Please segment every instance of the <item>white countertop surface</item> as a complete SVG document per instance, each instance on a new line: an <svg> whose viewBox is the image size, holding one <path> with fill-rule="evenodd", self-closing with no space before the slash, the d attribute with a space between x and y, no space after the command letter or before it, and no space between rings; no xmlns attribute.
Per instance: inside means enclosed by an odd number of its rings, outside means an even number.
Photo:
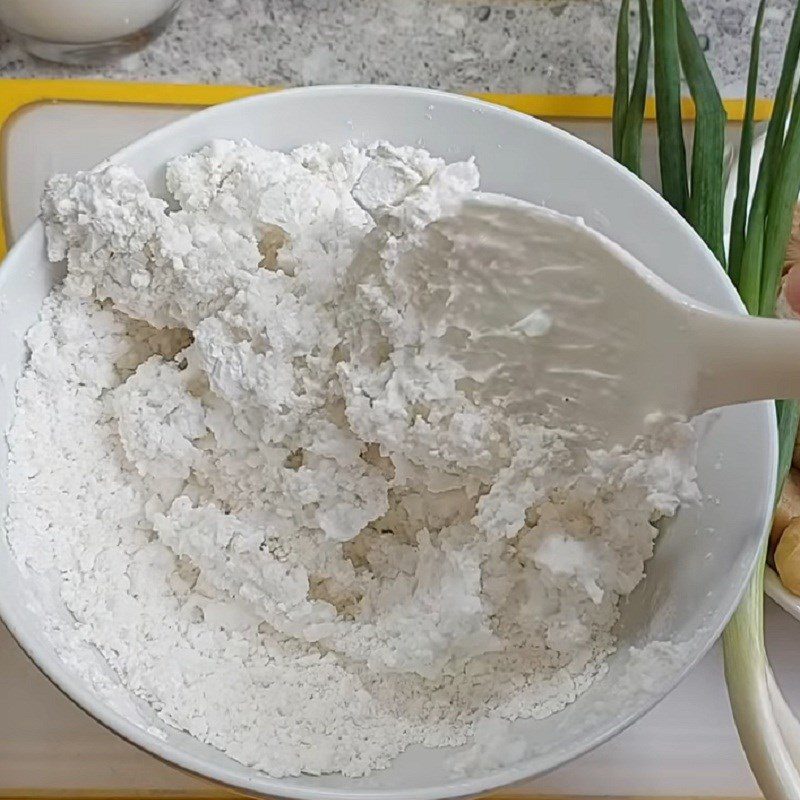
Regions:
<svg viewBox="0 0 800 800"><path fill-rule="evenodd" d="M175 21L164 36L140 54L131 55L118 64L88 70L61 67L32 60L0 34L0 77L94 77L123 80L270 85L288 85L360 82L406 84L465 91L599 94L612 89L614 37L619 0L186 0ZM752 0L687 0L687 5L724 96L743 96L752 21L757 3ZM769 0L762 45L762 89L769 93L775 85L793 0Z"/></svg>

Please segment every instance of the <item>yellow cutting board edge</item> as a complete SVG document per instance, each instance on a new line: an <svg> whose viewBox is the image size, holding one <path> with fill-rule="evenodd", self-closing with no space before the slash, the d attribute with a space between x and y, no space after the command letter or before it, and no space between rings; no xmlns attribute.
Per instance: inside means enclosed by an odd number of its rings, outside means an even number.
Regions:
<svg viewBox="0 0 800 800"><path fill-rule="evenodd" d="M115 104L170 105L204 107L256 94L279 90L284 87L225 86L70 80L0 79L0 142L4 139L5 129L16 113L29 105L47 102L90 102ZM549 95L497 93L476 93L472 96L534 116L545 118L572 118L611 119L612 98L607 96ZM730 121L741 121L744 109L743 100L726 100L725 105ZM769 119L772 103L764 99L756 102L755 116L757 120ZM4 212L0 204L0 257L5 254L7 247ZM0 197L5 198L5 176L3 168L4 161L0 160ZM646 104L645 117L652 120L655 115L654 103L651 97ZM687 98L684 102L684 114L689 119L693 114L693 104Z"/></svg>

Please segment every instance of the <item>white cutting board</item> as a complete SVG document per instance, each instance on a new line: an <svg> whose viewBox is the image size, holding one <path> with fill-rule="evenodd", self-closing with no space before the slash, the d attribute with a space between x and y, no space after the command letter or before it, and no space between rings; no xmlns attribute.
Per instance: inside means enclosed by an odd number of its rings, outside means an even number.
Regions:
<svg viewBox="0 0 800 800"><path fill-rule="evenodd" d="M596 750L545 777L505 794L526 795L753 797L760 795L745 761L732 720L723 679L721 649L718 645L664 701L635 725ZM146 790L206 793L216 791L212 785L172 769L114 736L75 707L37 671L0 625L0 795L11 790L103 790L121 793ZM77 103L50 103L29 107L12 119L5 131L2 168L8 235L12 243L34 217L43 183L53 172L86 168L150 130L191 112L183 108ZM800 624L767 600L768 645L779 680L793 706L800 709ZM560 125L605 150L610 146L610 126L604 121L567 120ZM654 175L655 138L648 124L645 141L645 175Z"/></svg>

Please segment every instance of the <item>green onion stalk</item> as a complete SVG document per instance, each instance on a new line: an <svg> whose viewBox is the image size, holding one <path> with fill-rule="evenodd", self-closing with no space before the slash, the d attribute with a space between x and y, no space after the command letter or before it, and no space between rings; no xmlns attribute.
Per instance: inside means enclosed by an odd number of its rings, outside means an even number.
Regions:
<svg viewBox="0 0 800 800"><path fill-rule="evenodd" d="M750 314L773 316L794 213L800 190L800 88L795 89L800 48L800 5L795 9L755 187L750 185L755 103L758 83L761 31L767 0L758 3L752 36L746 100L726 261L723 232L725 111L718 90L682 0L652 0L652 16L646 0L639 2L639 42L633 88L629 87L629 0L621 1L616 44L616 87L614 97L614 156L639 175L644 104L640 97L647 92L647 72L640 62L649 56L652 23L653 69L662 192L666 200L687 219L728 272ZM800 800L800 725L782 696L771 669L764 644L763 593L767 546L765 535L757 565L742 600L723 636L725 671L734 716L750 765L767 800ZM789 469L800 416L800 406L795 399L776 402L779 444L777 471L778 497ZM696 109L691 170L687 169L680 90L684 79Z"/></svg>

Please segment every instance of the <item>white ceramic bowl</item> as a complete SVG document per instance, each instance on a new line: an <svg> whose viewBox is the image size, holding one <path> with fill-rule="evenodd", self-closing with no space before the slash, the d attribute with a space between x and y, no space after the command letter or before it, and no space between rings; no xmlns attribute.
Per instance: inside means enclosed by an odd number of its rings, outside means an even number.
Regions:
<svg viewBox="0 0 800 800"><path fill-rule="evenodd" d="M165 727L141 704L126 700L107 671L97 687L79 679L42 632L38 616L50 600L18 570L4 539L0 543L0 615L36 664L81 707L126 739L176 765L249 792L316 800L353 798L418 800L471 795L541 774L594 747L635 720L671 689L716 639L740 598L771 512L776 444L774 416L770 402L725 410L706 425L699 460L700 479L705 499L700 507L683 509L663 530L645 580L621 609L618 652L609 660L607 675L564 711L545 720L517 721L509 734L529 745L520 762L459 777L452 773L452 750L409 749L386 770L361 779L326 776L276 780L243 766L181 732ZM483 174L483 188L520 197L585 219L679 289L722 310L742 312L738 297L718 264L687 224L651 189L595 149L541 121L471 99L424 90L386 87L317 87L259 96L207 110L149 135L114 158L131 165L157 190L163 188L163 164L168 158L195 149L214 137L245 138L268 148L285 149L317 139L339 145L352 138L365 143L379 138L422 146L450 160L475 156ZM26 358L23 336L61 270L45 261L42 225L36 223L10 253L0 273L0 425L7 430L13 411L13 387ZM671 658L654 659L651 642L677 642ZM8 500L0 471L0 512ZM0 443L0 470L6 470L7 452Z"/></svg>

